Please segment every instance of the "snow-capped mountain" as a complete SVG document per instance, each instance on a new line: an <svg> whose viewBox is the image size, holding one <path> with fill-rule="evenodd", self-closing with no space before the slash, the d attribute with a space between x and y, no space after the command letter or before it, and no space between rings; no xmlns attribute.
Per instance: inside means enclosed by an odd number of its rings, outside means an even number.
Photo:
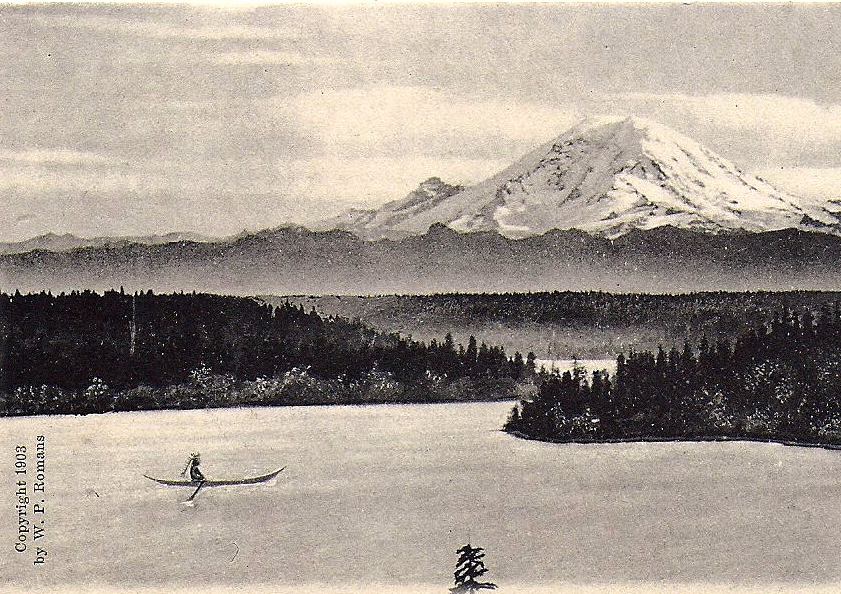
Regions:
<svg viewBox="0 0 841 594"><path fill-rule="evenodd" d="M351 231L365 238L376 238L393 235L388 233L383 233L383 230L399 228L405 221L421 215L446 199L465 190L464 186L447 184L437 177L431 177L420 184L418 188L411 192L404 198L386 203L378 209L352 209L339 216L309 225L312 230L324 230L335 229ZM405 233L401 236L409 235L412 233ZM421 231L425 232L429 225Z"/></svg>
<svg viewBox="0 0 841 594"><path fill-rule="evenodd" d="M378 210L349 212L318 227L350 230L367 239L398 238L425 233L430 226L438 222L458 231L496 231L512 239L537 235L553 229L576 229L607 238L617 238L634 229L645 230L665 226L715 233L740 230L755 232L792 228L841 234L841 209L786 194L760 179L743 172L731 162L681 134L656 123L638 118L589 118L482 183L466 188L451 186L434 177L404 199L388 203Z"/></svg>

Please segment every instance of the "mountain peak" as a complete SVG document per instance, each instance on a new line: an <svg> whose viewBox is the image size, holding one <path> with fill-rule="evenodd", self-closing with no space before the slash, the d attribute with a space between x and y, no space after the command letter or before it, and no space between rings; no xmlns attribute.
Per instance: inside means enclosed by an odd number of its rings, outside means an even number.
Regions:
<svg viewBox="0 0 841 594"><path fill-rule="evenodd" d="M425 180L419 184L419 189L423 189L431 191L435 191L447 185L438 176L434 176Z"/></svg>
<svg viewBox="0 0 841 594"><path fill-rule="evenodd" d="M586 117L559 136L566 137L578 135L591 135L595 134L614 135L624 132L633 132L639 135L671 138L682 143L698 144L695 141L675 130L653 120L633 115L597 115Z"/></svg>
<svg viewBox="0 0 841 594"><path fill-rule="evenodd" d="M472 187L451 186L434 177L427 180L407 196L347 222L346 228L368 238L389 237L396 238L425 233L436 222L458 231L496 231L508 237L516 238L542 234L552 229L576 229L612 239L636 229L650 229L667 225L711 233L743 231L755 232L788 228L803 228L841 234L841 216L821 205L799 200L740 170L731 162L684 135L658 123L634 116L598 116L587 118L492 177Z"/></svg>
<svg viewBox="0 0 841 594"><path fill-rule="evenodd" d="M439 204L451 197L465 190L465 186L448 184L438 177L430 177L419 184L417 188L404 197L387 203L378 209L367 210L351 209L338 217L310 226L315 230L338 229L350 231L366 239L376 239L385 238L398 239L413 235L423 235L436 222L446 227L446 221L432 220L423 229L415 230L413 221L423 217L423 213L433 209ZM405 221L412 221L408 230L402 231Z"/></svg>

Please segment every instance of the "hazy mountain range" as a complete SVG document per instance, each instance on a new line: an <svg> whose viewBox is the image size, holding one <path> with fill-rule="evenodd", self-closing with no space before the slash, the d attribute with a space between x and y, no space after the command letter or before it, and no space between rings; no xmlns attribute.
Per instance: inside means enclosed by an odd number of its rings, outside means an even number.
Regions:
<svg viewBox="0 0 841 594"><path fill-rule="evenodd" d="M672 292L696 290L837 289L841 284L841 201L803 200L780 191L682 135L653 123L633 118L588 120L539 148L496 175L475 186L461 187L432 177L407 196L375 210L355 210L307 228L292 226L218 239L184 235L86 240L50 235L17 244L6 244L0 257L0 289L9 290L109 288L213 291L244 294L357 294L468 291L585 290Z"/></svg>
<svg viewBox="0 0 841 594"><path fill-rule="evenodd" d="M7 254L22 253L35 250L54 251L54 252L65 251L86 247L114 246L127 245L132 243L145 244L162 244L183 241L205 242L210 241L219 241L219 239L190 232L172 232L159 235L108 237L83 238L69 233L61 234L49 233L19 242L0 242L0 254Z"/></svg>
<svg viewBox="0 0 841 594"><path fill-rule="evenodd" d="M62 252L37 251L0 256L0 289L25 291L114 288L168 290L194 290L241 294L356 294L597 289L606 291L677 292L697 290L812 289L834 290L841 286L841 238L830 234L791 230L751 233L710 234L668 227L633 231L614 240L592 236L580 231L551 231L539 236L513 240L494 232L460 233L436 224L424 235L398 240L366 241L346 231L313 232L302 228L286 228L262 232L228 242L181 242L166 244L91 247Z"/></svg>

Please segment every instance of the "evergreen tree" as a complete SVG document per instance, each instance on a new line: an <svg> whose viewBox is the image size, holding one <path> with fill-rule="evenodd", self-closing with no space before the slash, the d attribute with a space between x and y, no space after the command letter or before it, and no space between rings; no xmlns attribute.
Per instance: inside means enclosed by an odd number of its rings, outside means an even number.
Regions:
<svg viewBox="0 0 841 594"><path fill-rule="evenodd" d="M484 564L483 559L485 555L483 547L473 547L468 543L455 552L459 555L454 574L454 580L455 586L449 590L454 594L470 594L483 590L492 590L497 588L496 584L489 582L479 582L478 579L488 571Z"/></svg>
<svg viewBox="0 0 841 594"><path fill-rule="evenodd" d="M522 354L518 351L516 351L509 365L510 374L513 379L519 379L522 377L525 367L525 363L523 359Z"/></svg>
<svg viewBox="0 0 841 594"><path fill-rule="evenodd" d="M474 336L470 335L468 343L468 346L465 353L465 359L466 369L470 370L474 369L477 363L478 355L477 342Z"/></svg>
<svg viewBox="0 0 841 594"><path fill-rule="evenodd" d="M526 364L526 371L530 374L534 374L536 370L536 357L535 353L530 351L527 355Z"/></svg>

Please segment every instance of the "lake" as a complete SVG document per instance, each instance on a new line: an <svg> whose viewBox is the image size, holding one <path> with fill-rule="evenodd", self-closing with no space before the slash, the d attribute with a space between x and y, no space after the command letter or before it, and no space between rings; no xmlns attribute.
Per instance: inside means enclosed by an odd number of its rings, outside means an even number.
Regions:
<svg viewBox="0 0 841 594"><path fill-rule="evenodd" d="M584 369L589 379L594 371L608 371L611 375L615 373L617 364L616 359L583 359L579 360L571 359L552 360L548 359L535 359L535 365L538 370L542 369L548 372L555 371L562 374L567 371L571 372L576 366Z"/></svg>
<svg viewBox="0 0 841 594"><path fill-rule="evenodd" d="M0 576L4 591L248 592L448 592L458 547L468 540L486 548L487 578L499 584L499 592L794 592L840 592L841 452L752 443L548 444L521 440L499 432L511 403L264 408L118 413L80 417L0 418L4 470L0 504ZM38 542L49 551L45 565L33 566L31 550L15 554L14 444L33 446L39 433L46 437L45 537ZM287 468L272 484L204 489L191 507L183 503L191 489L159 486L142 474L175 478L195 449L202 453L202 470L209 478L257 475L286 464Z"/></svg>

